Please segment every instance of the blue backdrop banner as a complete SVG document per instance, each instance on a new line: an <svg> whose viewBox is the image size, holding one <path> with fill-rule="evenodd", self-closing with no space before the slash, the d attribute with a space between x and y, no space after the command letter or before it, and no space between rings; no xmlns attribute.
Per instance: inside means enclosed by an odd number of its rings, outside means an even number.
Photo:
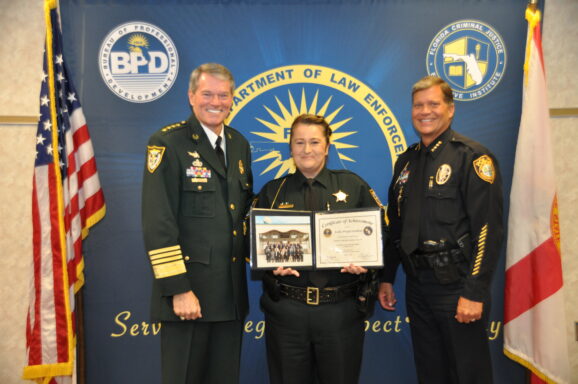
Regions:
<svg viewBox="0 0 578 384"><path fill-rule="evenodd" d="M305 112L326 115L334 131L329 168L346 168L362 176L385 202L395 158L417 139L410 118L411 84L427 74L438 74L452 85L457 103L453 128L490 148L501 164L506 196L509 192L520 112L526 24L523 18L527 0L414 0L410 1L378 0L232 0L182 1L60 0L66 55L90 126L108 211L104 220L94 228L86 246L85 321L88 383L160 383L159 326L149 321L149 302L152 274L144 248L140 224L141 185L148 136L163 126L186 119L190 113L187 95L189 73L199 64L216 61L231 69L238 84L229 124L242 132L251 144L256 193L267 180L286 174L291 168L287 131L294 117ZM400 301L396 313L378 309L366 323L366 336L361 383L416 383L416 378L404 299L404 275L400 271L395 288ZM242 361L242 383L267 383L263 316L259 308L260 281L250 281L250 311L245 326ZM523 383L523 369L502 355L503 276L504 260L503 254L495 278L488 336L492 347L496 383Z"/></svg>

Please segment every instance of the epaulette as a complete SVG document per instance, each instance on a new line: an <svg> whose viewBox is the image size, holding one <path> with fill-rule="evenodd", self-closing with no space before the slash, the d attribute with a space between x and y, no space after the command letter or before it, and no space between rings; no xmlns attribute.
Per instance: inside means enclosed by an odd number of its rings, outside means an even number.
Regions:
<svg viewBox="0 0 578 384"><path fill-rule="evenodd" d="M419 142L411 144L409 147L407 147L405 151L404 151L398 155L398 158L408 153L412 150L418 150L419 148L420 142Z"/></svg>
<svg viewBox="0 0 578 384"><path fill-rule="evenodd" d="M167 133L186 126L186 121L182 121L177 123L171 124L166 126L161 129L161 132L165 134Z"/></svg>
<svg viewBox="0 0 578 384"><path fill-rule="evenodd" d="M333 173L340 174L355 174L355 173L349 170L345 169L338 169L336 170L332 170Z"/></svg>
<svg viewBox="0 0 578 384"><path fill-rule="evenodd" d="M488 149L478 142L469 138L469 137L463 135L456 132L454 132L450 142L463 144L475 153L491 153Z"/></svg>

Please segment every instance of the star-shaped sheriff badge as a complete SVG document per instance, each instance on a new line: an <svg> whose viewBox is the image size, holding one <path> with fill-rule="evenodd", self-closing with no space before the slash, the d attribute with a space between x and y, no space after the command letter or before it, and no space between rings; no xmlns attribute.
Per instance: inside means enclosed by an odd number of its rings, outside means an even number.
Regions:
<svg viewBox="0 0 578 384"><path fill-rule="evenodd" d="M346 200L349 195L344 192L340 190L339 191L331 195L335 196L336 200L336 202L347 202L347 200Z"/></svg>

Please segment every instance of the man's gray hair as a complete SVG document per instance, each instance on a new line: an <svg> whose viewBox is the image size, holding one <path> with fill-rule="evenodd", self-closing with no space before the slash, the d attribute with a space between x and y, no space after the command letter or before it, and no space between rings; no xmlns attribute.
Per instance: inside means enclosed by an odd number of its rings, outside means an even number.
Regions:
<svg viewBox="0 0 578 384"><path fill-rule="evenodd" d="M200 76L204 73L211 75L222 80L229 81L231 88L231 94L234 94L235 84L234 79L232 73L224 66L220 64L216 63L206 63L199 66L193 70L190 76L189 83L189 91L193 93L197 90L199 80Z"/></svg>

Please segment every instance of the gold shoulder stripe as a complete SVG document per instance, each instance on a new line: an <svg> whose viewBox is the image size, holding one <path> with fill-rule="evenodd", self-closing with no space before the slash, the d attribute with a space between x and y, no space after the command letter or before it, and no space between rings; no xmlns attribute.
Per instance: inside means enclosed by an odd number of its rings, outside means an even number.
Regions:
<svg viewBox="0 0 578 384"><path fill-rule="evenodd" d="M380 208L384 208L384 207L379 198L373 189L370 188L369 191L371 195L376 203Z"/></svg>
<svg viewBox="0 0 578 384"><path fill-rule="evenodd" d="M485 251L485 247L488 228L488 224L485 224L482 228L480 234L478 238L478 249L476 257L474 263L472 274L474 276L478 275L480 271L483 258Z"/></svg>
<svg viewBox="0 0 578 384"><path fill-rule="evenodd" d="M472 162L476 173L481 179L491 184L495 181L495 170L492 159L487 155L482 155Z"/></svg>
<svg viewBox="0 0 578 384"><path fill-rule="evenodd" d="M379 198L373 189L370 188L369 191L374 200L379 207L383 210L384 214L384 219L387 225L389 225L389 219L387 216L387 211L386 207L382 204Z"/></svg>
<svg viewBox="0 0 578 384"><path fill-rule="evenodd" d="M271 204L270 208L273 209L274 207L274 205L281 190L287 179L288 178L284 178L279 187Z"/></svg>
<svg viewBox="0 0 578 384"><path fill-rule="evenodd" d="M158 146L147 146L147 168L150 173L153 173L158 167L161 163L166 147Z"/></svg>

